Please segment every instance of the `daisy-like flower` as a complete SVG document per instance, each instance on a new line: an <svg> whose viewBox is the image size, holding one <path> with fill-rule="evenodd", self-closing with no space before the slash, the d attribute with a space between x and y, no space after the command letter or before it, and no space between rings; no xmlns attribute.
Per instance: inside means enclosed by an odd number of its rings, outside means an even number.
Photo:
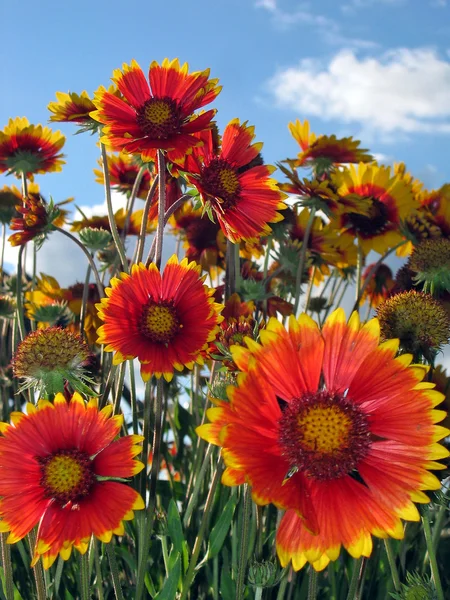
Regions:
<svg viewBox="0 0 450 600"><path fill-rule="evenodd" d="M93 122L90 112L95 111L95 106L86 91L82 91L79 95L73 92L56 92L56 102L49 103L48 110L53 113L49 120L52 122L72 122L83 125L87 125Z"/></svg>
<svg viewBox="0 0 450 600"><path fill-rule="evenodd" d="M122 100L102 87L95 93L94 102L97 109L90 114L96 120L104 124L102 142L114 150L123 150L129 153L140 153L143 160L155 160L157 149L165 151L169 160L182 160L188 150L201 142L193 134L209 127L216 110L209 110L200 114L194 112L212 102L221 90L216 79L209 79L209 70L189 74L187 62L180 67L178 59L171 60L165 59L161 66L155 61L150 65L148 82L142 70L134 59L130 65L124 64L122 70L115 70L112 80L123 96Z"/></svg>
<svg viewBox="0 0 450 600"><path fill-rule="evenodd" d="M346 324L344 310L338 309L327 320L322 331L308 315L290 316L288 332L276 318L269 321L267 329L260 332L261 345L246 338L247 348L231 347L233 358L241 371L235 387L228 387L229 402L216 400L217 406L207 411L210 422L196 429L202 438L220 446L226 466L222 481L227 485L250 484L253 500L260 505L271 503L286 511L277 532L276 545L282 567L291 561L295 570L301 569L308 561L318 571L337 558L343 545L353 557L370 556L373 536L402 538L404 534L402 520L418 521L420 517L414 502L430 502L424 490L440 488L440 481L428 470L444 468L436 460L448 456L449 452L436 442L448 434L448 430L435 424L444 418L445 412L432 409L444 399L429 383L421 383L428 367L411 364L411 355L395 358L399 346L398 339L379 344L379 324L375 318L362 326L355 312Z"/></svg>
<svg viewBox="0 0 450 600"><path fill-rule="evenodd" d="M13 218L11 222L10 228L17 233L11 235L8 240L12 246L24 245L29 241L34 239L39 246L43 243L49 233L54 230L53 225L56 225L60 215L60 209L51 201L48 205L40 195L29 195L23 201L23 205L16 205L17 212L22 214L22 218Z"/></svg>
<svg viewBox="0 0 450 600"><path fill-rule="evenodd" d="M83 554L87 551L92 534L105 543L110 541L113 534L124 535L124 521L133 519L134 510L144 508L143 500L135 490L116 480L131 477L143 469L144 465L135 459L141 450L142 436L132 435L116 439L123 423L123 415L112 416L112 406L108 405L99 412L96 398L86 403L76 392L68 403L62 394L57 394L53 403L41 399L36 406L27 403L27 414L15 412L11 416L11 424L0 423L0 532L9 532L7 543L18 542L39 524L32 566L42 557L43 567L49 569L59 554L65 561L69 558L74 547Z"/></svg>
<svg viewBox="0 0 450 600"><path fill-rule="evenodd" d="M442 187L431 192L423 192L420 198L421 206L429 209L433 217L433 221L440 229L444 236L450 237L450 184L444 184Z"/></svg>
<svg viewBox="0 0 450 600"><path fill-rule="evenodd" d="M121 151L119 154L107 154L107 163L110 179L110 183L112 188L126 195L130 195L134 186L140 167L133 157ZM149 171L145 170L140 182L136 197L145 200L149 191L152 181L152 177ZM96 176L96 182L104 185L104 177L103 170L93 169ZM102 159L99 159L100 166L102 166Z"/></svg>
<svg viewBox="0 0 450 600"><path fill-rule="evenodd" d="M371 277L367 285L361 300L361 305L368 299L371 307L377 307L389 297L395 285L392 272L388 265L381 263ZM362 274L362 282L365 282L374 265L370 263Z"/></svg>
<svg viewBox="0 0 450 600"><path fill-rule="evenodd" d="M79 232L87 227L101 229L111 232L111 229L108 216L104 215L105 216L94 216L77 221L72 222L71 230L75 232ZM127 230L127 235L139 235L143 216L143 208L132 213ZM115 221L119 234L123 233L125 227L127 214L125 208L119 208L114 215ZM156 229L156 222L148 219L146 226L146 232L151 233Z"/></svg>
<svg viewBox="0 0 450 600"><path fill-rule="evenodd" d="M153 375L171 381L175 369L181 371L185 367L192 369L195 363L203 364L202 353L215 338L222 318L219 314L222 307L214 302L213 291L204 285L200 266L185 259L178 263L177 256L172 256L161 274L153 262L148 269L143 264L133 265L131 276L124 273L111 280L111 288L106 289L106 296L97 306L98 313L104 324L98 330L98 343L105 344L105 350L114 352L113 364L119 364L125 360L137 357L141 364L141 375L145 382Z"/></svg>
<svg viewBox="0 0 450 600"><path fill-rule="evenodd" d="M367 211L363 214L354 212L345 212L338 217L338 225L357 237L364 253L374 250L381 254L402 241L403 237L399 228L400 222L416 210L417 202L409 185L397 175L392 175L389 167L361 164L357 168L352 165L332 175L332 179L337 188L339 195L344 199L349 196L353 199L369 204Z"/></svg>
<svg viewBox="0 0 450 600"><path fill-rule="evenodd" d="M174 214L173 219L174 226L173 229L175 235L179 234L182 240L183 240L187 258L200 264L203 270L210 271L210 267L218 267L223 269L225 265L226 240L218 223L212 221L205 215L202 216L202 210L193 208L191 203L186 203L181 209Z"/></svg>
<svg viewBox="0 0 450 600"><path fill-rule="evenodd" d="M289 123L288 127L291 134L301 147L301 150L296 161L289 161L290 164L297 166L319 166L319 171L328 170L333 164L337 164L366 162L372 162L373 158L366 149L359 148L360 142L350 137L338 139L335 135L328 136L324 135L316 136L310 129L309 123L306 119L303 123L297 119L295 123Z"/></svg>
<svg viewBox="0 0 450 600"><path fill-rule="evenodd" d="M0 173L6 172L15 174L20 177L23 173L26 177L30 177L34 174L43 174L49 172L61 171L64 163L61 151L66 139L59 131L55 132L46 127L31 125L26 117L9 120L8 124L0 133Z"/></svg>
<svg viewBox="0 0 450 600"><path fill-rule="evenodd" d="M260 155L261 143L252 143L255 136L253 127L234 119L225 128L220 148L217 134L212 131L205 132L202 136L204 143L202 147L194 149L192 154L188 156L186 162L187 178L199 191L206 206L211 207L226 237L233 242L265 236L271 233L270 223L281 221L283 217L278 211L286 207L282 201L287 196L278 189L276 181L269 177L276 168L263 164Z"/></svg>

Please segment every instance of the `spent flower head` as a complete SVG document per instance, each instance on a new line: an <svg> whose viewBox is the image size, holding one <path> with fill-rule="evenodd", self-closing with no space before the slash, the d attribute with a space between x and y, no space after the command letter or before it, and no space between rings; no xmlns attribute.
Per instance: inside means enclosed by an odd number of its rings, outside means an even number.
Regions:
<svg viewBox="0 0 450 600"><path fill-rule="evenodd" d="M25 379L21 389L33 388L43 396L48 397L64 390L64 385L66 381L77 391L91 396L95 394L85 383L92 384L84 369L90 363L91 355L89 348L80 335L59 327L50 327L45 329L38 330L28 335L19 345L16 353L13 358L13 369L15 377Z"/></svg>
<svg viewBox="0 0 450 600"><path fill-rule="evenodd" d="M377 313L381 329L381 339L385 340L393 338L400 339L402 352L411 353L416 357L423 355L427 360L431 361L437 351L448 342L450 335L450 318L441 303L429 295L412 290L397 294L388 299L379 306Z"/></svg>
<svg viewBox="0 0 450 600"><path fill-rule="evenodd" d="M419 284L423 284L423 290L432 294L441 292L450 291L450 240L445 238L439 238L422 241L414 250L409 261L409 268L415 275L414 280Z"/></svg>
<svg viewBox="0 0 450 600"><path fill-rule="evenodd" d="M112 236L110 232L100 228L85 227L79 231L79 235L80 239L89 250L94 251L101 251L106 249L108 245L112 242Z"/></svg>

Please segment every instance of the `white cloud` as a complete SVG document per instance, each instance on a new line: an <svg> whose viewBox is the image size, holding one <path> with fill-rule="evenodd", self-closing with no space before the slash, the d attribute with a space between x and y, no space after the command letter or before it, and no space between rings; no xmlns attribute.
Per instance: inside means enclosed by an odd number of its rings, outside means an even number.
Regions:
<svg viewBox="0 0 450 600"><path fill-rule="evenodd" d="M308 10L308 4L304 3L299 5L297 9L293 11L287 11L282 9L276 0L256 0L254 7L264 9L270 13L275 24L279 29L284 30L299 24L307 25L316 29L322 40L331 45L361 48L371 48L377 46L374 42L364 39L354 38L342 32L342 28L336 20Z"/></svg>
<svg viewBox="0 0 450 600"><path fill-rule="evenodd" d="M327 65L311 59L304 59L296 66L279 71L268 83L268 87L278 106L295 110L302 117L310 115L319 117L325 120L336 120L342 123L358 123L367 131L377 135L387 135L395 133L425 132L430 133L450 133L450 62L440 58L434 50L425 48L411 49L401 48L387 52L378 58L372 57L359 58L355 52L348 49L338 52Z"/></svg>
<svg viewBox="0 0 450 600"><path fill-rule="evenodd" d="M399 6L406 4L409 0L350 0L349 2L341 6L341 10L344 12L351 12L360 9L366 8L375 5L380 4L384 5ZM443 1L439 0L437 1Z"/></svg>

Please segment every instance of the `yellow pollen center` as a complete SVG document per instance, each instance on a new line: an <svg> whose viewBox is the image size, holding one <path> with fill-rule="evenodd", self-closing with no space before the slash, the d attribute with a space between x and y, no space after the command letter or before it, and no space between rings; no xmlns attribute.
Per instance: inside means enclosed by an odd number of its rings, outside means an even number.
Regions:
<svg viewBox="0 0 450 600"><path fill-rule="evenodd" d="M56 455L45 465L45 474L44 476L46 485L57 494L65 494L76 489L82 481L86 471L76 458L66 455Z"/></svg>
<svg viewBox="0 0 450 600"><path fill-rule="evenodd" d="M348 437L352 427L352 419L337 407L329 406L318 406L312 408L304 414L298 416L298 424L302 437L302 445L312 451L319 452L325 454L330 454L347 446Z"/></svg>
<svg viewBox="0 0 450 600"><path fill-rule="evenodd" d="M159 343L168 344L182 327L182 325L177 317L176 309L170 303L166 304L165 303L157 304L151 300L145 308L142 315L142 319L140 327L143 334L148 338L155 342Z"/></svg>
<svg viewBox="0 0 450 600"><path fill-rule="evenodd" d="M220 184L222 188L227 194L231 195L235 194L239 187L239 180L237 175L234 170L225 168L220 171L219 176Z"/></svg>
<svg viewBox="0 0 450 600"><path fill-rule="evenodd" d="M162 101L154 101L154 102L147 104L145 108L144 116L146 120L155 125L161 125L167 122L172 116L172 112L170 106L166 102Z"/></svg>

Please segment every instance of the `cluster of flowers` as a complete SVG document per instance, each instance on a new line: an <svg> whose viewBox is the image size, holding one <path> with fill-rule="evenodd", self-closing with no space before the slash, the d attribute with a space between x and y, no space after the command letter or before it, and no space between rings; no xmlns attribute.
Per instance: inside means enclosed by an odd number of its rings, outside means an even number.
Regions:
<svg viewBox="0 0 450 600"><path fill-rule="evenodd" d="M224 485L250 484L254 502L286 510L276 533L279 562L299 570L308 561L317 571L338 558L342 545L353 557L370 556L373 536L403 538L403 522L420 520L415 503L429 503L426 491L441 488L435 472L450 453L438 442L450 432L438 424L446 413L436 409L450 388L445 373L435 365L437 353L450 337L450 184L430 193L400 165L380 167L355 139L312 134L307 121L289 124L300 153L277 164L286 181L279 183L271 177L276 168L265 164L252 127L233 119L220 136L212 110L200 110L215 100L221 89L208 71L189 73L187 65L167 60L151 64L148 79L135 61L114 72L111 89L99 88L92 99L85 93L60 94L49 106L53 122L74 122L87 131L99 131L105 151L96 178L128 196L127 210L72 222L72 229L112 277L103 295L102 285L76 285L63 290L49 274L28 283L25 293L27 317L39 327L25 338L14 357L14 374L39 387L42 398L36 406L28 403L28 415L15 411L0 431L0 531L10 531L9 542L20 540L39 522L35 559L42 555L46 567L58 556L67 559L73 546L84 553L91 534L107 542L144 502L135 490L113 479L133 476L144 466L135 459L143 438L135 434L117 438L123 418L80 398L90 381L84 370L99 346L113 354L113 366L137 357L144 382L154 377L170 382L177 373L216 360L226 365L228 387L214 385L207 423L196 428L199 436L223 449ZM0 134L0 171L23 176L23 195L13 187L0 190L0 218L13 229L11 245L43 240L68 220L64 208L44 200L32 179L33 174L61 170L64 136L21 119L12 120ZM162 272L158 260L143 262L139 244L132 261L122 261L117 244L132 234L143 238L157 229L160 243L164 221L185 244L186 258L171 257ZM356 276L356 308L348 322L341 307L332 311ZM393 251L409 259L395 278L383 260ZM378 315L364 323L356 312L365 301ZM14 307L6 291L1 300L2 316L12 316ZM379 261L362 271L370 251L380 254ZM135 199L146 200L144 209L133 212ZM17 516L18 495L26 511ZM319 324L307 315L316 311ZM75 333L80 326L86 342ZM297 317L300 303L306 312Z"/></svg>

